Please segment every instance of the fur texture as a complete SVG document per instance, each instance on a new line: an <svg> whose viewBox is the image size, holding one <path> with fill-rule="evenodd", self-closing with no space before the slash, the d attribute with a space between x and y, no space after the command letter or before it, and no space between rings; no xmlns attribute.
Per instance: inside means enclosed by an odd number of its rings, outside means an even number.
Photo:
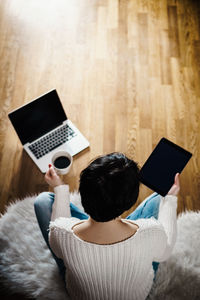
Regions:
<svg viewBox="0 0 200 300"><path fill-rule="evenodd" d="M7 208L7 212L0 218L0 278L6 287L13 292L19 292L38 299L58 299L56 300L68 299L66 294L64 285L58 272L57 266L52 256L43 239L35 216L33 204L36 195L25 198L21 201L17 200ZM200 299L200 257L199 253L200 245L200 241L199 237L200 231L200 212L187 212L178 216L178 235L176 244L171 257L165 262L160 264L158 272L150 294L148 299L177 300ZM80 196L76 193L71 195L71 201L81 209Z"/></svg>

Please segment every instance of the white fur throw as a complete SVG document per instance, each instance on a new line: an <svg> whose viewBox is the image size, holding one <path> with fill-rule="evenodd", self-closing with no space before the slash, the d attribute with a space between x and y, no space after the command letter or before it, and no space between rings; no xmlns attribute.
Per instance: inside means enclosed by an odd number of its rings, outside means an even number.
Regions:
<svg viewBox="0 0 200 300"><path fill-rule="evenodd" d="M7 208L7 212L0 218L0 279L10 291L23 293L30 297L37 299L54 299L58 300L67 299L64 285L58 272L57 266L51 254L44 241L37 222L34 211L33 203L36 196L32 196L18 202L18 200ZM187 212L178 216L178 238L172 256L165 262L160 264L158 272L149 297L150 300L181 300L200 299L200 212ZM81 208L80 197L77 193L70 196L73 203Z"/></svg>

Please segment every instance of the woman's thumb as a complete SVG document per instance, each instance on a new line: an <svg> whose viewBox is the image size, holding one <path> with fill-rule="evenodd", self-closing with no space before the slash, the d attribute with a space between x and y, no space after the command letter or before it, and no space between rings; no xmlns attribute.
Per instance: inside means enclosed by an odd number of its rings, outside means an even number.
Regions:
<svg viewBox="0 0 200 300"><path fill-rule="evenodd" d="M51 177L52 176L53 177L57 175L56 171L54 169L52 165L49 169Z"/></svg>
<svg viewBox="0 0 200 300"><path fill-rule="evenodd" d="M179 175L181 174L177 173L176 172L175 179L175 184L178 184L179 182Z"/></svg>

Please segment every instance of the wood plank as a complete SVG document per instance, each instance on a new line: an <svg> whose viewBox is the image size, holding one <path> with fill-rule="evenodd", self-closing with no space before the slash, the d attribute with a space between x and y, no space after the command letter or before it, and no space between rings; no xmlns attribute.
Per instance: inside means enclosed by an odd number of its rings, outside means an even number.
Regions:
<svg viewBox="0 0 200 300"><path fill-rule="evenodd" d="M170 59L169 50L169 43L168 30L162 30L160 33L160 56L161 64L160 62L161 76L161 83L164 85L171 85L172 83Z"/></svg>
<svg viewBox="0 0 200 300"><path fill-rule="evenodd" d="M176 6L168 6L168 15L169 31L170 49L170 56L174 57L178 57L180 56L179 43L178 24L177 19L177 10Z"/></svg>
<svg viewBox="0 0 200 300"><path fill-rule="evenodd" d="M139 13L138 16L138 36L139 50L139 54L140 64L143 65L147 65L148 63L148 25L148 15L145 13Z"/></svg>

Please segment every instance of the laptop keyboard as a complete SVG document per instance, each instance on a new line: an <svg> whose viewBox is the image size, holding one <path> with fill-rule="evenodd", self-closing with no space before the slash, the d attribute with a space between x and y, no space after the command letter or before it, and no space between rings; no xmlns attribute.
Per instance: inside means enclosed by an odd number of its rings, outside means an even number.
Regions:
<svg viewBox="0 0 200 300"><path fill-rule="evenodd" d="M66 124L48 135L47 135L36 142L35 142L29 146L29 148L33 153L36 157L38 159L64 143L72 138L77 135L72 129L71 127L70 127Z"/></svg>

